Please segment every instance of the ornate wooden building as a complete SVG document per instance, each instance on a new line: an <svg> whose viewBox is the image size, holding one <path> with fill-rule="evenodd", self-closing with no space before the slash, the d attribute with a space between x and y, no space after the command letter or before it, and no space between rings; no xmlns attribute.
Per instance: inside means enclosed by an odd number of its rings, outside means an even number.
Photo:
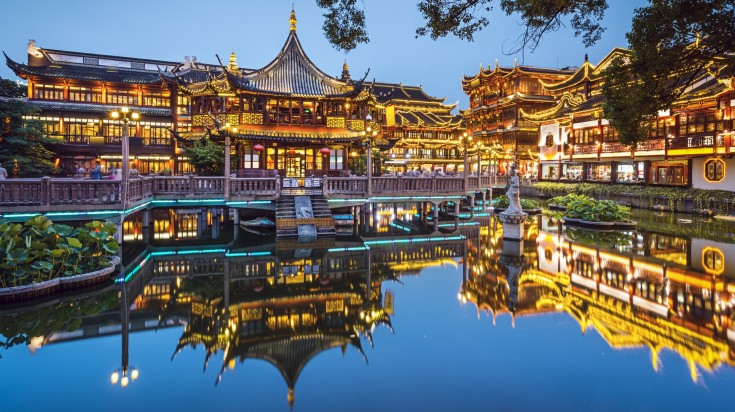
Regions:
<svg viewBox="0 0 735 412"><path fill-rule="evenodd" d="M272 62L260 69L239 68L234 51L226 64L204 64L189 56L183 63L38 48L32 40L28 48L28 64L23 64L6 57L8 66L28 83L28 100L40 109L40 117L49 133L63 136L64 143L55 147L63 172L71 175L80 165L88 168L99 160L105 168L119 167L121 159L122 122L110 118L109 113L120 106L128 106L139 112L142 118L130 133L131 157L134 166L143 174L171 169L176 174L194 172L180 148L206 135L228 133L232 139L233 169L241 169L245 175L277 174L298 177L314 174L348 174L349 157L362 149L365 139L374 138L374 146L386 151L399 142L394 153L398 156L414 153L428 164L460 163L461 152L450 149L464 131L461 117L450 113L454 107L426 94L420 87L383 83L352 78L345 61L340 77L332 77L315 65L307 56L296 33L296 16L292 9L289 21L290 29L284 46Z"/></svg>
<svg viewBox="0 0 735 412"><path fill-rule="evenodd" d="M623 56L629 52L623 49L614 49L595 66L586 60L572 76L563 81L554 83L542 83L544 89L554 97L555 105L547 110L531 113L524 112L525 117L539 123L539 153L542 166L538 176L542 180L578 181L662 185L732 190L734 181L726 173L726 168L735 166L730 154L735 141L732 137L732 107L735 103L731 75L726 67L700 76L668 110L660 112L657 120L651 124L648 140L633 147L619 143L617 133L602 114L605 97L602 93L603 71L615 57Z"/></svg>
<svg viewBox="0 0 735 412"><path fill-rule="evenodd" d="M500 67L496 61L495 67L481 68L475 76L464 76L462 80L463 91L470 97L470 108L463 113L467 121L467 128L476 143L481 143L491 149L492 154L487 154L487 168L481 158L480 164L484 171L501 172L508 170L509 161L516 157L523 172L536 170L537 134L537 124L527 118L524 114L532 114L554 106L554 95L542 86L544 82L559 82L569 77L574 71L567 69L550 69L525 66L514 63L514 67Z"/></svg>

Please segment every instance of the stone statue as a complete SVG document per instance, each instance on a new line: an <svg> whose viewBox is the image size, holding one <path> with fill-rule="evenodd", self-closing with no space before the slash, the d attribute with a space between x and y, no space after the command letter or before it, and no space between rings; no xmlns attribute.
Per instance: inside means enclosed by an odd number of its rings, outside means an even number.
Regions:
<svg viewBox="0 0 735 412"><path fill-rule="evenodd" d="M519 215L524 213L521 206L520 201L519 178L517 174L517 164L514 162L511 166L509 174L509 188L506 193L509 200L509 205L504 214L511 215Z"/></svg>

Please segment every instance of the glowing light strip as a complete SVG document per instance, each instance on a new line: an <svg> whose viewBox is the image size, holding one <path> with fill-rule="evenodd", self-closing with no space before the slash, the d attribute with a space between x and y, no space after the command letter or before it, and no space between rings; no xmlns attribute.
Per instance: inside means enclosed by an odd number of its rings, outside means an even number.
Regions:
<svg viewBox="0 0 735 412"><path fill-rule="evenodd" d="M269 200L256 200L254 201L236 201L226 202L227 205L243 205L262 204L270 204L273 202Z"/></svg>
<svg viewBox="0 0 735 412"><path fill-rule="evenodd" d="M271 252L267 251L255 252L237 252L233 253L228 251L225 255L227 257L246 257L263 256L267 256L271 255Z"/></svg>
<svg viewBox="0 0 735 412"><path fill-rule="evenodd" d="M408 228L407 228L400 226L393 222L388 225L399 229L400 229L404 231L408 232L412 231Z"/></svg>
<svg viewBox="0 0 735 412"><path fill-rule="evenodd" d="M365 246L352 247L338 248L332 248L328 249L328 252L334 252L355 251L362 251L371 249L367 246L367 245Z"/></svg>
<svg viewBox="0 0 735 412"><path fill-rule="evenodd" d="M368 240L364 242L367 246L385 244L413 243L428 242L437 242L453 240L463 240L466 238L460 234L459 236L439 237L428 237L422 238L404 239L382 240Z"/></svg>

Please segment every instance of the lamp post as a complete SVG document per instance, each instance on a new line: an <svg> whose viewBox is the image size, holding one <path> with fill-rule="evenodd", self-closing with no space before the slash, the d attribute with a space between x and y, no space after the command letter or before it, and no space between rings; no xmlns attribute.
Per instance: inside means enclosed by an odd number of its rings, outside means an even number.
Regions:
<svg viewBox="0 0 735 412"><path fill-rule="evenodd" d="M120 111L114 109L111 113L111 118L121 120L123 124L122 131L122 165L121 169L122 174L121 181L121 201L124 210L127 206L128 198L129 168L129 139L128 126L130 121L137 122L140 116L137 112L133 112L127 107L121 107Z"/></svg>
<svg viewBox="0 0 735 412"><path fill-rule="evenodd" d="M129 343L129 317L130 305L128 302L126 285L123 283L121 293L121 303L122 343L122 363L121 367L114 370L110 377L110 380L113 385L117 385L119 383L122 388L127 387L130 382L138 379L139 373L138 369L134 367L130 367L128 363Z"/></svg>
<svg viewBox="0 0 735 412"><path fill-rule="evenodd" d="M463 163L464 173L463 171L464 179L464 186L466 190L468 183L468 145L472 140L472 136L465 132L464 132L460 139L463 143Z"/></svg>
<svg viewBox="0 0 735 412"><path fill-rule="evenodd" d="M361 133L364 138L364 144L366 148L367 188L367 196L368 198L372 197L372 176L373 172L372 157L372 139L377 136L377 130L373 130L372 117L368 112L365 118L365 122L366 126L365 130Z"/></svg>
<svg viewBox="0 0 735 412"><path fill-rule="evenodd" d="M225 177L224 194L224 199L228 201L230 194L230 185L231 163L230 155L231 151L231 133L236 134L238 130L236 127L231 127L230 123L226 123L225 130L219 132L224 132L225 142L225 154L224 173Z"/></svg>

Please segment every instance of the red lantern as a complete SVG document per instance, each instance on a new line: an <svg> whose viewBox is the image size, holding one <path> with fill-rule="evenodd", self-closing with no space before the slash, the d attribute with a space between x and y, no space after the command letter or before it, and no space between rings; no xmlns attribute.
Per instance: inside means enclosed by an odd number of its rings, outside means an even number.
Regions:
<svg viewBox="0 0 735 412"><path fill-rule="evenodd" d="M261 144L257 144L253 146L253 150L257 151L259 152L264 150L265 149L263 145Z"/></svg>
<svg viewBox="0 0 735 412"><path fill-rule="evenodd" d="M324 147L320 149L320 153L326 155L328 155L330 153L330 149L328 147Z"/></svg>

